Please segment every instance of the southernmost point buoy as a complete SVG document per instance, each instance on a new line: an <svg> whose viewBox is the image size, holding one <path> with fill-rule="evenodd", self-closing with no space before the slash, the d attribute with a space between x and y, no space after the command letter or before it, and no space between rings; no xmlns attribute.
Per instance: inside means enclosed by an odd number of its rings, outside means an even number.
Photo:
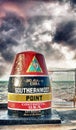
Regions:
<svg viewBox="0 0 76 130"><path fill-rule="evenodd" d="M52 105L52 95L50 81L48 73L46 66L44 57L42 54L32 51L25 51L27 52L22 52L17 54L15 58L11 72L9 79L8 86L8 109L0 113L0 125L9 125L32 124L60 124L61 122L61 120L58 114L59 113L55 111L57 110L53 110Z"/></svg>
<svg viewBox="0 0 76 130"><path fill-rule="evenodd" d="M12 116L25 117L43 117L51 115L52 99L52 95L50 82L46 66L44 56L41 54L36 52L30 51L25 51L27 52L22 52L17 54L15 58L11 73L10 75L8 87L8 115Z"/></svg>
<svg viewBox="0 0 76 130"><path fill-rule="evenodd" d="M24 124L26 125L31 124L29 125L36 124L60 124L61 122L60 116L52 106L52 95L50 82L46 66L44 56L41 54L36 52L30 51L25 51L27 52L22 52L17 54L14 61L11 73L9 78L8 87L8 109L3 110L3 112L1 108L0 117L0 125L17 125Z"/></svg>

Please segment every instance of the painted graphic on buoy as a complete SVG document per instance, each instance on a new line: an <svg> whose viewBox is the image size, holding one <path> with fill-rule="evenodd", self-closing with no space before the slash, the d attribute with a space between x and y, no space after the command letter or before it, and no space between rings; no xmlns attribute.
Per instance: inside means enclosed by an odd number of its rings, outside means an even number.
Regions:
<svg viewBox="0 0 76 130"><path fill-rule="evenodd" d="M42 72L42 70L36 57L34 56L26 72Z"/></svg>

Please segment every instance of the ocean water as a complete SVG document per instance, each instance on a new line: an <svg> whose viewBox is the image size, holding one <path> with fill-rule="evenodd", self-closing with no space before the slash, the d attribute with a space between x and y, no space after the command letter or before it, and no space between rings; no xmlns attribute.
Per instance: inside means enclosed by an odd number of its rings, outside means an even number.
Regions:
<svg viewBox="0 0 76 130"><path fill-rule="evenodd" d="M75 95L75 82L73 81L55 81L51 83L52 88L52 92L53 98L52 97L53 101L53 106L56 107L54 106L59 107L74 107L74 102L72 101Z"/></svg>
<svg viewBox="0 0 76 130"><path fill-rule="evenodd" d="M8 88L8 82L6 81L0 81L0 103L6 103L7 101Z"/></svg>
<svg viewBox="0 0 76 130"><path fill-rule="evenodd" d="M71 101L73 98L75 94L75 85L74 81L53 81L52 83L51 81L52 95L52 106L55 107L73 107L73 102ZM0 81L0 103L7 103L7 99L8 89L8 82L4 81Z"/></svg>

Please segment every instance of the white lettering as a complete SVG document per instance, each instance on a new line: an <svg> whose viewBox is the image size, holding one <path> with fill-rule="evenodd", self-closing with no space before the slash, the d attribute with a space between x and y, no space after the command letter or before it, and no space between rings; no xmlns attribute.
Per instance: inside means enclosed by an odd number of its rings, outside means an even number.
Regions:
<svg viewBox="0 0 76 130"><path fill-rule="evenodd" d="M50 87L44 87L42 88L15 88L15 93L28 93L26 94L31 93L45 93L50 92Z"/></svg>

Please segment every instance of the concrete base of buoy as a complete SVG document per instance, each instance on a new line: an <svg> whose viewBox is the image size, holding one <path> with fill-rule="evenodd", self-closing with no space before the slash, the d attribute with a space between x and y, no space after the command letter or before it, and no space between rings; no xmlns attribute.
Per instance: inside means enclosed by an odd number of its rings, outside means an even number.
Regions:
<svg viewBox="0 0 76 130"><path fill-rule="evenodd" d="M31 118L27 117L29 118L25 117L16 117L10 116L8 115L8 111L6 110L1 110L0 113L0 125L18 125L23 124L27 125L31 124L29 125L34 124L60 124L61 122L60 116L59 115L57 111L56 110L52 110L51 116L50 114L47 118L47 116L45 117L37 117L39 118L35 117L29 117Z"/></svg>

